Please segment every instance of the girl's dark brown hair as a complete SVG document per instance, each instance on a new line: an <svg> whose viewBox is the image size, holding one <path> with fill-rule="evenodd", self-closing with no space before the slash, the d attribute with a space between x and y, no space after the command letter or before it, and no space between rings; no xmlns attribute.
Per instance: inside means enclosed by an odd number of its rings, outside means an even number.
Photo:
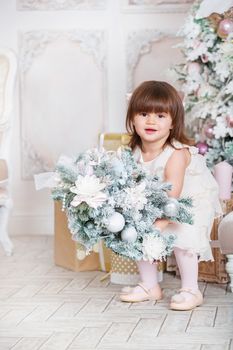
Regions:
<svg viewBox="0 0 233 350"><path fill-rule="evenodd" d="M184 109L181 98L175 88L174 88L169 84L165 82L155 81L145 81L137 87L130 98L126 119L126 128L131 137L129 145L133 150L138 145L142 150L142 142L134 127L133 122L136 115L143 112L150 113L160 113L165 112L171 114L173 128L171 129L170 134L166 142L172 146L172 140L174 139L182 143L189 145L193 145L195 143L185 134Z"/></svg>

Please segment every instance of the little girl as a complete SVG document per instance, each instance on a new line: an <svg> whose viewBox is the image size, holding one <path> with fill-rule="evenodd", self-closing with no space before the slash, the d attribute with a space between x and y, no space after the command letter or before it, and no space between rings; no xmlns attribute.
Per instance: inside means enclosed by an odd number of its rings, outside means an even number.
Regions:
<svg viewBox="0 0 233 350"><path fill-rule="evenodd" d="M198 153L198 149L192 146L192 142L184 133L184 110L182 102L176 90L166 82L152 81L145 81L134 92L129 103L126 121L127 130L132 134L129 146L133 149L136 160L152 173L158 175L162 180L172 184L172 190L168 193L170 197L192 197L194 225L174 223L164 219L157 219L153 225L164 233L173 231L177 236L174 251L181 278L181 288L178 293L171 298L170 308L176 310L190 310L202 304L203 298L198 288L198 261L213 260L210 244L210 233L215 215L221 215L222 211L218 197L218 187L216 182L207 167L203 156ZM121 300L127 302L138 302L151 299L158 300L162 298L162 292L158 282L157 269L156 264L151 264L146 261L138 261L138 265L141 281L135 288L123 290L120 296Z"/></svg>

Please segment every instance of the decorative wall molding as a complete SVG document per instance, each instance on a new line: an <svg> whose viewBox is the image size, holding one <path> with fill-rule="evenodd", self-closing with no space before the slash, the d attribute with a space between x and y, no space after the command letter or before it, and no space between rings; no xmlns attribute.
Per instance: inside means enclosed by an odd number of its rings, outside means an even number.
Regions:
<svg viewBox="0 0 233 350"><path fill-rule="evenodd" d="M64 10L102 10L106 8L106 0L17 0L17 9L20 10L33 10L40 11L47 10L51 11Z"/></svg>
<svg viewBox="0 0 233 350"><path fill-rule="evenodd" d="M35 31L21 32L19 36L20 48L19 60L20 76L20 91L21 113L20 120L21 118L21 128L22 132L21 139L22 169L22 177L24 180L28 180L32 179L33 174L45 171L51 171L53 167L52 163L42 157L29 140L25 134L24 127L23 104L23 95L25 87L25 77L35 59L45 51L48 45L61 38L78 44L80 49L84 52L92 56L97 67L103 74L103 80L105 84L106 63L105 32L100 30L96 30L77 30L62 32L64 31Z"/></svg>
<svg viewBox="0 0 233 350"><path fill-rule="evenodd" d="M128 92L132 91L133 87L133 77L134 71L139 61L141 56L146 54L150 52L152 47L153 43L166 37L176 37L175 33L169 32L162 32L152 29L133 31L129 33L127 39L126 52L127 60L126 58L127 66L127 90Z"/></svg>
<svg viewBox="0 0 233 350"><path fill-rule="evenodd" d="M147 12L168 13L172 13L187 12L194 0L123 0L123 10L133 12Z"/></svg>
<svg viewBox="0 0 233 350"><path fill-rule="evenodd" d="M98 30L80 30L75 30L63 32L61 31L31 31L20 33L20 69L21 73L25 73L30 67L34 59L39 55L46 49L47 45L60 38L66 38L74 42L78 43L83 51L93 56L100 70L104 69L105 61L105 54L106 50L105 45L105 35L104 31Z"/></svg>

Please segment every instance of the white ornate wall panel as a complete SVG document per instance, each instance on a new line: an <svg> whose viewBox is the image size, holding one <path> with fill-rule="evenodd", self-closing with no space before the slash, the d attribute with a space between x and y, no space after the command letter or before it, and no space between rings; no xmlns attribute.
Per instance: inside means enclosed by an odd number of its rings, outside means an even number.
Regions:
<svg viewBox="0 0 233 350"><path fill-rule="evenodd" d="M76 30L78 31L60 32L36 31L21 33L20 40L21 96L21 128L22 132L21 145L23 179L30 179L36 173L54 169L54 165L60 154L75 154L88 148L96 146L98 135L104 128L105 102L106 95L105 86L105 46L104 33L100 31L94 31Z"/></svg>
<svg viewBox="0 0 233 350"><path fill-rule="evenodd" d="M17 9L20 10L37 10L39 11L44 10L48 11L54 10L52 11L63 10L101 10L105 8L107 0L17 0Z"/></svg>
<svg viewBox="0 0 233 350"><path fill-rule="evenodd" d="M129 92L143 81L148 80L164 80L178 87L175 74L172 71L172 66L180 63L184 60L180 49L174 47L182 40L170 32L162 32L155 30L141 30L132 32L128 35L127 44L127 88Z"/></svg>
<svg viewBox="0 0 233 350"><path fill-rule="evenodd" d="M145 12L169 13L180 12L187 12L194 0L122 0L122 5L124 10L128 11Z"/></svg>

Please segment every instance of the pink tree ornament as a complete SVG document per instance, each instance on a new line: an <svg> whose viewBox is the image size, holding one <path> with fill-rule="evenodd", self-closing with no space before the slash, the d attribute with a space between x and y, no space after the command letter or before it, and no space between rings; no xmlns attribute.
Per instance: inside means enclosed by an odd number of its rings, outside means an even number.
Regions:
<svg viewBox="0 0 233 350"><path fill-rule="evenodd" d="M208 146L206 142L198 142L196 145L197 149L198 147L199 154L204 155L205 155L208 150Z"/></svg>
<svg viewBox="0 0 233 350"><path fill-rule="evenodd" d="M227 18L224 18L219 24L218 28L217 33L220 38L225 39L229 34L233 32L233 21L231 19Z"/></svg>
<svg viewBox="0 0 233 350"><path fill-rule="evenodd" d="M204 126L203 130L206 137L210 139L214 138L214 129L212 124L208 123Z"/></svg>

